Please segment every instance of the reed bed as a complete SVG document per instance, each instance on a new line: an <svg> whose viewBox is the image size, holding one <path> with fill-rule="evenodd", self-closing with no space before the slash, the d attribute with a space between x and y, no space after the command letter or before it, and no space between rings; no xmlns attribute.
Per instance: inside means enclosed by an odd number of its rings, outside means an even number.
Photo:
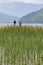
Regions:
<svg viewBox="0 0 43 65"><path fill-rule="evenodd" d="M27 26L20 26L22 27L18 26L13 26L9 27L10 26L6 27L1 27L0 30L0 65L43 65L43 28L41 27L35 27L29 26L31 27Z"/></svg>

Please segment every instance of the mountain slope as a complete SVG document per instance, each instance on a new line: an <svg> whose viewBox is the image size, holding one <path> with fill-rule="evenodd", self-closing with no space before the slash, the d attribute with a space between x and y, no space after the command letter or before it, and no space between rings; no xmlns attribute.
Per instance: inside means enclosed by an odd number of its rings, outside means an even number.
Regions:
<svg viewBox="0 0 43 65"><path fill-rule="evenodd" d="M10 16L3 13L0 13L0 22L13 22L14 20L18 21L19 19L19 17L14 16Z"/></svg>
<svg viewBox="0 0 43 65"><path fill-rule="evenodd" d="M22 23L43 23L43 8L35 12L33 12L22 17L20 20Z"/></svg>
<svg viewBox="0 0 43 65"><path fill-rule="evenodd" d="M14 16L14 15L17 16L21 17L29 13L37 10L43 7L43 4L36 4L28 3L18 2L14 2L12 3L1 3L0 6L0 12L6 13L6 14Z"/></svg>

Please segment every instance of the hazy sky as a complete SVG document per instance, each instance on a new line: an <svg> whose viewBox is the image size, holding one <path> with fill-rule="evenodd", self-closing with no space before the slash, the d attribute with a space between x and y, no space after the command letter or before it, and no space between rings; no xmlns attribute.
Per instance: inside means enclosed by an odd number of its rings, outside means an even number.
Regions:
<svg viewBox="0 0 43 65"><path fill-rule="evenodd" d="M43 3L43 0L0 0L0 3L7 2L15 2L13 1L19 2L23 2L30 3L41 4Z"/></svg>

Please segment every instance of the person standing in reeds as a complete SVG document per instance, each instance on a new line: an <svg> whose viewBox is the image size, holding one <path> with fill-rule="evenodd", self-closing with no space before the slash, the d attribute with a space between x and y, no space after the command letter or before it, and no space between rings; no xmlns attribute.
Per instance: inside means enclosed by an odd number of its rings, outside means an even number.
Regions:
<svg viewBox="0 0 43 65"><path fill-rule="evenodd" d="M16 25L16 21L14 19L14 25Z"/></svg>
<svg viewBox="0 0 43 65"><path fill-rule="evenodd" d="M19 22L19 26L21 26L22 22L20 20Z"/></svg>

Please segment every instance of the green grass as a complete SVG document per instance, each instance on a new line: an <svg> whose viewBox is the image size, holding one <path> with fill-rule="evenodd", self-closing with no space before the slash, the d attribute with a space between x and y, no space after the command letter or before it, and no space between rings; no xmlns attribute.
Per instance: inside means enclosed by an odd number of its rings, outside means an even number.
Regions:
<svg viewBox="0 0 43 65"><path fill-rule="evenodd" d="M1 61L3 61L3 56L4 56L4 62L3 63L4 63L4 65L9 65L10 64L10 65L31 65L32 64L32 65L40 65L40 63L42 63L43 61L42 61L43 60L43 28L40 27L26 27L25 25L24 27L15 26L15 27L2 27L2 28L0 28L0 47L2 52L0 52L1 54L0 54L1 55L0 57L2 57L2 60L0 60L1 65L2 63ZM40 58L40 55L42 58ZM5 62L5 63L4 62Z"/></svg>

